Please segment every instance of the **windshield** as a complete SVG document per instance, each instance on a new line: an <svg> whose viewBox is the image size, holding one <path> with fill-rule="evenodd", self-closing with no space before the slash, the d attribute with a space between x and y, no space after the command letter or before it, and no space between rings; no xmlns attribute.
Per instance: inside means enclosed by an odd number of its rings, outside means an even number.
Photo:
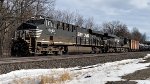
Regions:
<svg viewBox="0 0 150 84"><path fill-rule="evenodd" d="M31 23L38 25L44 24L45 19L44 21L44 19L41 19L37 20L30 20L26 22Z"/></svg>

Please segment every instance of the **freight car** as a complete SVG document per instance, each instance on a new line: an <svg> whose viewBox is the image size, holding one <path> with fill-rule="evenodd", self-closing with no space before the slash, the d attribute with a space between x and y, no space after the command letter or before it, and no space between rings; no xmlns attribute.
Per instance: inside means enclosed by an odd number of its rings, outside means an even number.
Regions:
<svg viewBox="0 0 150 84"><path fill-rule="evenodd" d="M139 49L138 44L139 46L139 42L138 41L130 40L126 38L120 38L114 35L113 35L106 33L100 33L99 31L95 31L90 29L88 29L74 25L65 23L63 22L53 20L46 18L34 18L20 25L15 33L12 43L11 51L13 56L19 56L38 55L45 54L43 55L52 54L62 54L85 53L95 53L114 52L123 52L134 51Z"/></svg>

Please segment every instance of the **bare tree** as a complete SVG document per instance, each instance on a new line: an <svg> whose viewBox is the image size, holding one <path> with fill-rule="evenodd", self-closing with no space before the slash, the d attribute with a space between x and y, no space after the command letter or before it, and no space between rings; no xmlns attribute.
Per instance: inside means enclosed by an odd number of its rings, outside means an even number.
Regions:
<svg viewBox="0 0 150 84"><path fill-rule="evenodd" d="M115 28L115 35L122 37L130 38L129 33L130 35L129 29L128 31L127 25L124 24L120 24L116 26L118 27Z"/></svg>
<svg viewBox="0 0 150 84"><path fill-rule="evenodd" d="M85 21L83 17L84 16L79 15L81 14L76 14L75 17L74 21L75 25L77 25L81 27L82 27Z"/></svg>
<svg viewBox="0 0 150 84"><path fill-rule="evenodd" d="M73 12L68 11L64 10L54 10L53 17L53 19L64 22L69 24L73 24L74 23L75 13Z"/></svg>
<svg viewBox="0 0 150 84"><path fill-rule="evenodd" d="M74 19L75 15L74 17L74 12L64 11L64 18L63 16L64 20L63 22L70 23L70 24L73 23Z"/></svg>
<svg viewBox="0 0 150 84"><path fill-rule="evenodd" d="M95 23L94 28L93 30L100 31L98 32L104 33L100 30L102 30L101 25L97 24L96 25Z"/></svg>
<svg viewBox="0 0 150 84"><path fill-rule="evenodd" d="M50 18L52 16L53 19L57 21L63 21L62 18L63 20L63 15L61 10L54 10L52 14L51 16L50 14Z"/></svg>
<svg viewBox="0 0 150 84"><path fill-rule="evenodd" d="M128 29L127 25L122 23L119 21L113 21L111 22L106 22L102 24L102 31L106 33L117 35L117 36L122 37L131 38L131 34L129 30Z"/></svg>
<svg viewBox="0 0 150 84"><path fill-rule="evenodd" d="M144 34L142 34L140 42L143 43L145 43L147 39L147 36L145 32Z"/></svg>
<svg viewBox="0 0 150 84"><path fill-rule="evenodd" d="M40 0L5 0L2 2L1 0L0 4L1 2L0 11L0 37L1 35L0 42L0 54L1 56L5 54L5 53L10 51L5 51L10 49L11 36L12 37L14 32L19 25L27 20L36 14L41 14L43 13L42 9L39 8L43 8L42 5L36 5L37 2L38 4ZM34 10L32 9L36 8L39 10ZM46 2L41 3L43 4ZM37 6L39 7L36 7Z"/></svg>
<svg viewBox="0 0 150 84"><path fill-rule="evenodd" d="M65 22L66 23L78 25L78 26L83 27L83 25L85 22L85 21L82 15L78 14L77 12L73 12L64 10L54 10L52 14L53 19L57 21Z"/></svg>
<svg viewBox="0 0 150 84"><path fill-rule="evenodd" d="M106 22L102 24L102 31L106 33L115 34L115 30L120 23L120 21L113 21L111 22Z"/></svg>
<svg viewBox="0 0 150 84"><path fill-rule="evenodd" d="M140 41L142 37L142 35L136 27L134 27L132 31L132 39Z"/></svg>
<svg viewBox="0 0 150 84"><path fill-rule="evenodd" d="M35 14L36 15L40 15L51 16L53 11L54 11L55 1L56 0L36 0L35 4L34 2L34 8L33 6Z"/></svg>
<svg viewBox="0 0 150 84"><path fill-rule="evenodd" d="M94 20L94 19L95 18L91 17L86 20L85 21L85 27L88 29L94 29L94 23L95 25Z"/></svg>
<svg viewBox="0 0 150 84"><path fill-rule="evenodd" d="M63 22L71 24L72 22L73 24L74 14L74 13L69 11L63 10L54 10L52 14L53 15L51 15L54 20Z"/></svg>

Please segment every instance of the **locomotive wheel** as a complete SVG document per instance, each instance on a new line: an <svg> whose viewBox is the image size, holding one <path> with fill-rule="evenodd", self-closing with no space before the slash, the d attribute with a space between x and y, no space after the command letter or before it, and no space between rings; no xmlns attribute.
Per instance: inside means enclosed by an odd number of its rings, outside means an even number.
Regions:
<svg viewBox="0 0 150 84"><path fill-rule="evenodd" d="M24 56L28 56L29 54L29 46L28 46L27 42L22 39L19 39L13 43L12 48L12 54L13 56L17 56L21 57Z"/></svg>
<svg viewBox="0 0 150 84"><path fill-rule="evenodd" d="M90 53L93 54L97 53L96 52L95 47L92 47L92 49Z"/></svg>
<svg viewBox="0 0 150 84"><path fill-rule="evenodd" d="M58 55L58 51L53 51L54 55L58 56L56 55Z"/></svg>
<svg viewBox="0 0 150 84"><path fill-rule="evenodd" d="M64 49L63 54L68 54L68 47L66 46L64 46Z"/></svg>
<svg viewBox="0 0 150 84"><path fill-rule="evenodd" d="M128 52L128 49L125 49L125 52Z"/></svg>
<svg viewBox="0 0 150 84"><path fill-rule="evenodd" d="M103 53L102 49L99 49L99 53Z"/></svg>

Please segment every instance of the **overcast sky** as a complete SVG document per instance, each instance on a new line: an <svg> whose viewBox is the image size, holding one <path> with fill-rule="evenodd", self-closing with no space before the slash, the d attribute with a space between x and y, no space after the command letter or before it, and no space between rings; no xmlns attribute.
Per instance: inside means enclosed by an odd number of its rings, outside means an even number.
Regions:
<svg viewBox="0 0 150 84"><path fill-rule="evenodd" d="M93 17L95 22L99 24L102 24L104 22L118 20L127 25L128 26L130 30L134 27L136 27L138 28L140 32L145 33L150 37L150 23L149 25L150 19L150 0L56 0L56 9L66 10L73 11L78 11L78 13L82 15L86 18L91 17Z"/></svg>

